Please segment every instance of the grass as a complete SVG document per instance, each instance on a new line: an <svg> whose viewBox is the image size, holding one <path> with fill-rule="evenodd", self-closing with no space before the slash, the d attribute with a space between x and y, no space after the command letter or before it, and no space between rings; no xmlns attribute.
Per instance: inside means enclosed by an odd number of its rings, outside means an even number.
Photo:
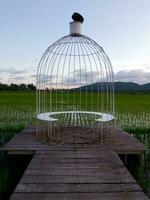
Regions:
<svg viewBox="0 0 150 200"><path fill-rule="evenodd" d="M146 144L144 145L148 148L146 149L150 149L150 127L146 128L142 127L143 128L138 127L134 128L128 128L124 130L131 134L144 144Z"/></svg>
<svg viewBox="0 0 150 200"><path fill-rule="evenodd" d="M1 135L0 140L0 146L1 146L9 141L15 134L19 132L26 127L24 125L23 123L20 123L16 125L8 125L8 124L4 126L1 127L0 130Z"/></svg>
<svg viewBox="0 0 150 200"><path fill-rule="evenodd" d="M6 133L7 135L12 133L18 132L25 127L32 125L33 122L34 124L35 116L35 93L33 92L0 92L0 134L4 136L4 138Z"/></svg>
<svg viewBox="0 0 150 200"><path fill-rule="evenodd" d="M35 96L36 96L35 92L11 92L5 91L7 92L3 91L5 92L0 92L0 103L1 107L2 105L10 107L9 106L21 105L20 106L26 105L27 106L33 106L34 108L35 104Z"/></svg>

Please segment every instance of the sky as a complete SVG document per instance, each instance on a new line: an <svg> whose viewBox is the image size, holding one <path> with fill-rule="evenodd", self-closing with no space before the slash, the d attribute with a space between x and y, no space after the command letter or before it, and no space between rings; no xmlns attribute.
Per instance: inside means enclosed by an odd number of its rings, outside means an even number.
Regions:
<svg viewBox="0 0 150 200"><path fill-rule="evenodd" d="M63 36L69 34L69 22L72 21L71 17L74 12L78 12L82 14L85 20L83 26L83 34L93 39L104 48L112 63L115 75L115 81L133 81L141 84L150 82L150 4L150 0L75 0L77 1L69 0L0 0L0 72L0 83L35 83L35 76L38 64L42 55L47 48L49 46L58 39Z"/></svg>

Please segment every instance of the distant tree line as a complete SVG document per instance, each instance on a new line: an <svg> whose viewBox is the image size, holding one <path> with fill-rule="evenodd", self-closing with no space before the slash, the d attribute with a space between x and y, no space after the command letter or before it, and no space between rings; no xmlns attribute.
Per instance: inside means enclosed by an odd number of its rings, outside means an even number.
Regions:
<svg viewBox="0 0 150 200"><path fill-rule="evenodd" d="M35 91L36 90L36 86L35 86L32 84L26 84L28 85L24 84L18 84L20 85L16 84L11 84L9 85L0 83L0 91Z"/></svg>

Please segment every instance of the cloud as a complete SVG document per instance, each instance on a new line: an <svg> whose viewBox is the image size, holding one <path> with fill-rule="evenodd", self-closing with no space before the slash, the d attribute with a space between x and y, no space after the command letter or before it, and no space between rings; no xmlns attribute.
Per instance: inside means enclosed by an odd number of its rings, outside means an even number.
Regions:
<svg viewBox="0 0 150 200"><path fill-rule="evenodd" d="M67 76L64 77L64 83L72 85L80 85L89 84L95 82L99 81L98 80L98 73L95 71L88 71L86 72L85 70L81 69L82 70L77 70L72 72Z"/></svg>
<svg viewBox="0 0 150 200"><path fill-rule="evenodd" d="M125 70L119 71L116 73L115 74L115 81L130 82L134 82L142 84L150 82L150 72L147 72L142 69L137 69L135 70Z"/></svg>
<svg viewBox="0 0 150 200"><path fill-rule="evenodd" d="M98 81L98 76L97 72L93 71L86 71L82 69L80 70L71 71L69 74L67 73L62 74L61 72L56 75L57 74L49 75L41 74L38 78L36 74L29 75L32 80L35 79L39 82L40 80L40 83L41 87L45 87L60 88L66 88L77 87L82 85L94 83L96 81Z"/></svg>
<svg viewBox="0 0 150 200"><path fill-rule="evenodd" d="M86 71L82 69L81 71L79 70L74 71L70 72L69 77L68 74L63 77L59 74L58 78L56 75L52 76L48 76L48 79L43 73L41 76L40 80L44 82L45 78L49 80L47 83L51 85L51 87L62 87L66 88L71 87L77 87L83 85L99 82L100 79L99 78L100 72L99 74L95 71ZM141 84L147 83L150 82L150 72L147 72L142 69L136 69L134 70L121 70L115 73L114 76L115 81L130 82L135 82ZM36 75L31 75L31 78L36 78ZM103 81L106 81L105 77L103 77Z"/></svg>
<svg viewBox="0 0 150 200"><path fill-rule="evenodd" d="M36 78L37 76L35 73L34 75L30 75L31 78Z"/></svg>
<svg viewBox="0 0 150 200"><path fill-rule="evenodd" d="M37 77L37 76L35 73L34 75L30 75L30 78L36 79L36 81L40 82L38 81L43 82L53 82L56 77L56 75L52 75L40 74L41 75Z"/></svg>
<svg viewBox="0 0 150 200"><path fill-rule="evenodd" d="M57 75L47 76L41 73L40 80L44 82L42 83L45 85L44 81L47 80L47 85L51 85L51 87L64 87L73 87L92 83L93 82L98 82L99 80L98 73L95 71L87 71L87 72L83 69L79 70L73 71L68 74L65 74L62 78L61 72L56 76ZM18 82L23 82L27 83L30 82L35 82L37 76L35 73L31 74L31 72L28 72L24 70L17 70L13 68L8 68L10 69L0 69L0 82L11 83ZM146 68L141 69L121 70L117 72L115 72L114 77L115 81L130 82L135 82L140 84L149 83L150 81L150 71L143 70ZM145 65L149 70L149 64L147 63ZM63 85L62 83L63 80Z"/></svg>
<svg viewBox="0 0 150 200"><path fill-rule="evenodd" d="M7 69L0 69L0 73L6 73L10 75L23 74L28 72L24 70L17 70L13 68L9 68Z"/></svg>
<svg viewBox="0 0 150 200"><path fill-rule="evenodd" d="M17 76L12 78L15 80L20 81L20 80L23 81L27 79L23 76Z"/></svg>
<svg viewBox="0 0 150 200"><path fill-rule="evenodd" d="M149 71L150 69L150 63L148 62L146 63L144 63L143 66L145 70Z"/></svg>

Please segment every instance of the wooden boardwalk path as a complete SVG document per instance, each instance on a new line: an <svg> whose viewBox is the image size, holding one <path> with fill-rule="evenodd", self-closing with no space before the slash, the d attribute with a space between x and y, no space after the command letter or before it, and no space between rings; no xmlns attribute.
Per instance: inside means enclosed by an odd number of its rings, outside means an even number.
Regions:
<svg viewBox="0 0 150 200"><path fill-rule="evenodd" d="M13 194L10 199L15 200L80 200L78 199L87 200L147 200L148 199L144 194L139 186L127 170L122 162L118 156L114 152L107 150L97 149L97 151L93 150L89 150L59 151L37 151L27 169L22 177Z"/></svg>
<svg viewBox="0 0 150 200"><path fill-rule="evenodd" d="M120 129L116 129L116 134L112 142L107 144L80 144L76 145L72 143L61 145L56 145L52 146L40 143L36 140L34 128L30 129L26 129L17 135L2 148L2 150L6 151L10 154L33 154L33 157L10 199L13 200L63 200L117 200L148 200L148 199L140 187L124 165L117 154L121 154L125 155L132 154L140 154L144 149L144 145L130 135Z"/></svg>

